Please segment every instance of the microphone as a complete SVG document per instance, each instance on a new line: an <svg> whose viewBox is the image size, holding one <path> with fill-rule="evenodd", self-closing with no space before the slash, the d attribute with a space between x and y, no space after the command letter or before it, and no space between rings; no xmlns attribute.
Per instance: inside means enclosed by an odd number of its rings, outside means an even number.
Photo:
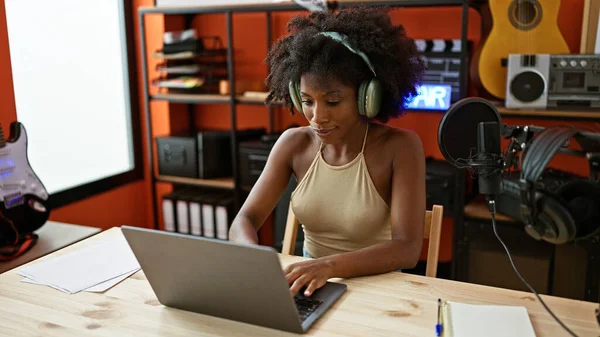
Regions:
<svg viewBox="0 0 600 337"><path fill-rule="evenodd" d="M500 124L497 122L479 122L477 130L477 151L476 160L471 163L479 166L478 173L479 193L485 195L489 201L502 192L502 179L504 167L504 162L502 158L500 139Z"/></svg>
<svg viewBox="0 0 600 337"><path fill-rule="evenodd" d="M479 98L466 98L455 103L442 118L438 130L438 144L442 154L451 165L460 168L467 168L471 174L478 174L479 192L491 200L501 193L504 164L500 143L502 120L497 110L489 101Z"/></svg>

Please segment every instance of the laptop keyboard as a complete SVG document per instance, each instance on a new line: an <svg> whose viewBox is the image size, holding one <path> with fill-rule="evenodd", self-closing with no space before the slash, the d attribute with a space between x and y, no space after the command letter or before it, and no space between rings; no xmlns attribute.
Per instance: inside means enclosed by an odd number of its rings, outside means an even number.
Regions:
<svg viewBox="0 0 600 337"><path fill-rule="evenodd" d="M295 302L300 318L302 322L324 302L317 300L297 294L294 298Z"/></svg>

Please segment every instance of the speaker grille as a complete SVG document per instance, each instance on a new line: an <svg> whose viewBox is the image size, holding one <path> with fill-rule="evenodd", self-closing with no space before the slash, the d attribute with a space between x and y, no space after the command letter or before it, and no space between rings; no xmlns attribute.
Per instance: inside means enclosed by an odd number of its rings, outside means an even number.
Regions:
<svg viewBox="0 0 600 337"><path fill-rule="evenodd" d="M526 71L515 76L511 83L511 91L515 98L522 102L532 102L538 99L543 95L545 88L545 84L543 79L538 73L531 71Z"/></svg>

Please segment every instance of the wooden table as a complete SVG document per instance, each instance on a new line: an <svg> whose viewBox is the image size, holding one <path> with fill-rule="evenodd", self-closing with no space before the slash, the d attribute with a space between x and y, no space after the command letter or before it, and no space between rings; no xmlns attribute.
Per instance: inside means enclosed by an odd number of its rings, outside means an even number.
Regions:
<svg viewBox="0 0 600 337"><path fill-rule="evenodd" d="M294 334L161 306L141 270L103 294L85 292L69 295L49 287L19 282L23 278L15 273L21 267L0 275L0 336L219 336L298 336ZM516 291L394 272L381 275L344 280L348 287L348 292L308 331L307 336L433 336L437 315L437 298L471 303L519 305L526 306L538 337L557 336L567 336L566 332L554 321L532 294ZM563 321L580 336L600 336L600 328L593 315L597 304L543 295L546 302ZM46 259L81 248L100 239L122 235L119 228L113 228L40 259ZM282 265L303 259L295 256L281 256Z"/></svg>
<svg viewBox="0 0 600 337"><path fill-rule="evenodd" d="M47 221L44 225L35 232L38 236L38 240L34 246L28 251L19 257L13 260L4 262L0 262L0 274L21 265L34 260L48 254L100 232L99 228L64 223L51 221Z"/></svg>

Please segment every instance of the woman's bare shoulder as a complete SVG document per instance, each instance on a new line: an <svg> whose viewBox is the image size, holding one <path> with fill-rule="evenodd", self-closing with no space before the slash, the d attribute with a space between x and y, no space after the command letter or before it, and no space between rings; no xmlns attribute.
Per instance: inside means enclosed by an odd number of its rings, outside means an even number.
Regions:
<svg viewBox="0 0 600 337"><path fill-rule="evenodd" d="M284 156L290 161L294 158L305 153L318 145L315 139L314 134L309 127L293 127L295 128L290 128L284 131L277 141L274 147L274 153Z"/></svg>
<svg viewBox="0 0 600 337"><path fill-rule="evenodd" d="M315 144L314 134L309 127L305 126L300 126L302 127L297 127L286 129L282 134L278 140L278 144L279 143L287 148L292 149L296 152L311 146Z"/></svg>

